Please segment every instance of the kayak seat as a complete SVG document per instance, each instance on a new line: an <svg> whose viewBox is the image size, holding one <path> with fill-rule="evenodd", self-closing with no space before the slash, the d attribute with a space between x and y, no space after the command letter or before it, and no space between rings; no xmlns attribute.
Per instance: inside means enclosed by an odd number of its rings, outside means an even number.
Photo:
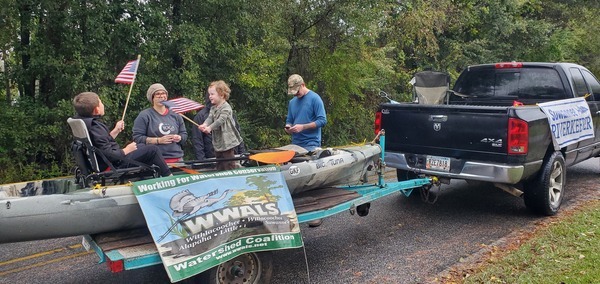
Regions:
<svg viewBox="0 0 600 284"><path fill-rule="evenodd" d="M332 153L330 149L323 149L325 150L320 150L317 154L317 156L319 159L327 157L332 155Z"/></svg>
<svg viewBox="0 0 600 284"><path fill-rule="evenodd" d="M149 166L133 160L126 160L130 164L136 164L136 167L119 168L115 167L103 153L93 146L85 122L81 119L68 118L67 121L72 131L74 139L71 146L72 151L76 164L75 175L76 183L85 188L91 185L99 184L103 186L108 182L114 184L123 184L127 181L158 177L158 172L156 166ZM108 169L99 169L98 158L100 158L108 165Z"/></svg>
<svg viewBox="0 0 600 284"><path fill-rule="evenodd" d="M309 161L313 160L315 159L311 156L295 156L289 161L292 163L308 162Z"/></svg>
<svg viewBox="0 0 600 284"><path fill-rule="evenodd" d="M305 162L323 158L334 155L330 149L324 149L322 150L317 150L309 153L305 155L297 155L293 157L290 161L290 162L295 163Z"/></svg>

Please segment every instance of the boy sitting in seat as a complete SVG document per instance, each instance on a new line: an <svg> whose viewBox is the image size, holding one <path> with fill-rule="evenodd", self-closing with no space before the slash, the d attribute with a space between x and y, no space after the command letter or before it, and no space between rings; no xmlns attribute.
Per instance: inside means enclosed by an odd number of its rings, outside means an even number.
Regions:
<svg viewBox="0 0 600 284"><path fill-rule="evenodd" d="M159 150L155 145L150 145L140 144L139 146L134 142L128 144L125 148L121 149L115 139L120 132L124 129L124 121L118 121L115 126L110 132L108 128L99 118L105 114L104 106L97 94L93 92L84 92L77 95L73 100L74 107L79 119L84 121L88 130L92 144L103 153L114 166L119 168L136 166L126 162L126 158L150 165L155 165L159 167L159 174L164 177L172 175ZM101 158L98 162L100 169L106 169L108 166Z"/></svg>

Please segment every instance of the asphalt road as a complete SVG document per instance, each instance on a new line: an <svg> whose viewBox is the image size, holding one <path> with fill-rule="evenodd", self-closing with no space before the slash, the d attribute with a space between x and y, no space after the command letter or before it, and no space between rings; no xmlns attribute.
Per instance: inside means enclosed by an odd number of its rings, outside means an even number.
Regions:
<svg viewBox="0 0 600 284"><path fill-rule="evenodd" d="M417 196L405 197L397 193L375 201L368 216L362 217L340 214L325 219L322 226L315 228L301 225L305 248L274 252L273 278L271 283L428 283L443 271L466 260L470 256L481 250L482 246L491 244L514 232L533 226L544 217L533 215L526 209L521 199L489 186L471 186L461 181L442 186L437 202L433 204L424 203ZM81 246L81 237L0 245L0 283L170 283L161 265L114 274L109 271L105 264L97 264L97 256L84 250ZM568 184L562 210L573 208L583 200L600 197L600 159L593 159L568 169Z"/></svg>

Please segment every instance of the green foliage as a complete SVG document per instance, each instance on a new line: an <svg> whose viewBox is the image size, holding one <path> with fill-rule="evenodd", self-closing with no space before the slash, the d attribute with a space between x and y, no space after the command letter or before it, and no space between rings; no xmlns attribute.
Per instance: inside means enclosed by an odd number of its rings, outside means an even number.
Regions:
<svg viewBox="0 0 600 284"><path fill-rule="evenodd" d="M70 132L64 120L73 113L70 101L76 94L85 91L98 92L106 106L105 122L111 126L125 114L126 131L116 139L123 144L131 141L131 127L137 114L150 105L144 94L149 85L158 81L166 86L171 98L181 96L203 102L208 84L215 80L224 80L231 85L232 95L230 101L241 125L243 137L249 149L275 147L290 143L290 138L282 129L287 111L286 78L293 73L301 74L309 87L321 95L326 105L328 123L323 130L324 146L336 146L373 139L372 126L374 111L382 100L378 94L381 89L398 101L411 100L411 87L408 83L414 73L426 69L448 72L453 79L468 65L501 61L569 61L582 64L597 74L600 70L600 38L589 35L600 29L599 6L596 1L448 0L415 0L401 1L351 0L298 1L230 0L151 1L49 0L25 1L0 0L0 44L5 67L0 84L5 98L3 109L0 142L0 180L11 181L70 173L73 162L69 152ZM143 57L128 101L129 85L115 85L114 78L127 62L139 54ZM189 139L184 148L187 157L194 157Z"/></svg>
<svg viewBox="0 0 600 284"><path fill-rule="evenodd" d="M12 182L45 178L63 175L71 171L73 164L70 158L69 148L71 140L70 136L65 134L70 132L66 124L66 119L71 111L71 106L61 102L58 107L51 109L39 104L26 100L21 100L18 105L9 106L2 102L0 106L3 110L0 114L0 119L4 122L2 128L3 134L0 139L0 182Z"/></svg>
<svg viewBox="0 0 600 284"><path fill-rule="evenodd" d="M600 276L600 268L597 264L600 260L600 254L598 254L598 243L600 239L600 228L598 224L600 217L600 205L597 201L587 205L585 209L575 215L567 217L559 222L553 222L549 227L537 232L534 238L525 242L520 248L500 258L495 258L491 260L479 271L472 273L465 279L464 283L595 283Z"/></svg>

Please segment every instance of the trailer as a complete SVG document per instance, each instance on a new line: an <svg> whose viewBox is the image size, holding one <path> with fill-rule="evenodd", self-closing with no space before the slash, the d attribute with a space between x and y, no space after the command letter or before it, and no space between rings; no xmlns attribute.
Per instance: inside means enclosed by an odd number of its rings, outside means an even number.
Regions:
<svg viewBox="0 0 600 284"><path fill-rule="evenodd" d="M328 187L300 193L292 196L292 198L299 223L305 223L345 212L352 215L365 216L369 213L371 202L397 192L409 196L415 189L428 187L436 181L431 178L419 178L397 182L386 182L384 178L385 168L384 155L385 135L379 135L379 142L382 147L381 157L378 162L377 169L376 182L362 185ZM120 272L161 264L161 259L154 242L147 228L142 228L125 231L84 236L82 243L86 250L93 250L99 256L99 263L106 263L112 272ZM269 283L272 273L272 258L270 252L254 252L241 255L206 271L196 276L200 283L236 283L244 278L244 283Z"/></svg>

